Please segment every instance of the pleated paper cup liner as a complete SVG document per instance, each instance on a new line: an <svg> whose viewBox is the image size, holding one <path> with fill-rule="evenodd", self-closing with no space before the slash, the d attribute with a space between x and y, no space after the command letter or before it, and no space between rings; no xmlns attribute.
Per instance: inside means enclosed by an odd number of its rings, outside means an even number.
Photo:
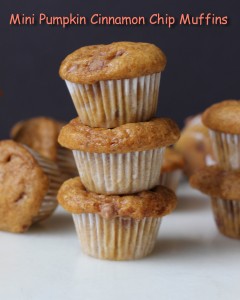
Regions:
<svg viewBox="0 0 240 300"><path fill-rule="evenodd" d="M151 253L155 245L159 228L161 222L161 218L157 218L147 217L140 220L129 218L118 217L110 219L105 219L99 215L90 213L86 214L73 214L73 218L82 249L84 253L90 256L101 259L116 260L130 260L139 259L144 257Z"/></svg>
<svg viewBox="0 0 240 300"><path fill-rule="evenodd" d="M166 186L167 187L175 192L176 191L179 184L182 173L182 170L178 169L170 172L162 172L160 178L160 185Z"/></svg>
<svg viewBox="0 0 240 300"><path fill-rule="evenodd" d="M112 80L100 81L93 84L79 84L66 81L67 86L78 114L81 122L86 125L93 127L114 128L127 123L149 121L156 113L157 107L161 73L156 73L154 74L130 79Z"/></svg>
<svg viewBox="0 0 240 300"><path fill-rule="evenodd" d="M75 161L73 155L72 151L68 149L61 147L59 147L57 151L57 163L62 175L64 181L71 178L78 176L78 172Z"/></svg>
<svg viewBox="0 0 240 300"><path fill-rule="evenodd" d="M58 167L55 163L48 159L44 158L36 152L26 146L24 146L34 157L44 172L48 177L49 181L49 187L47 192L42 202L37 216L33 218L33 223L39 222L47 218L53 213L57 206L58 205L57 198L56 198L58 190L64 179L62 177Z"/></svg>
<svg viewBox="0 0 240 300"><path fill-rule="evenodd" d="M211 130L209 130L212 143L214 154L216 160L218 165L225 170L240 169L240 135L234 134L229 134L218 132Z"/></svg>
<svg viewBox="0 0 240 300"><path fill-rule="evenodd" d="M161 165L165 148L158 148L158 149L136 152L108 154L100 153L91 153L75 150L73 152L76 163L81 180L86 189L93 192L101 194L131 194L150 189L158 185L159 185Z"/></svg>
<svg viewBox="0 0 240 300"><path fill-rule="evenodd" d="M240 201L236 200L226 200L219 198L212 198L212 207L215 219L216 224L219 230L223 235L236 239L240 239Z"/></svg>

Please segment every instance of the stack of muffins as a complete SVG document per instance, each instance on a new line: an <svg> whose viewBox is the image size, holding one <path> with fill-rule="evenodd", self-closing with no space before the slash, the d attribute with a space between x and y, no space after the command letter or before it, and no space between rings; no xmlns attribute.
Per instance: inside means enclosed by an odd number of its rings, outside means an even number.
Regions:
<svg viewBox="0 0 240 300"><path fill-rule="evenodd" d="M154 247L161 218L172 211L176 204L176 195L169 189L159 185L161 165L165 148L178 140L180 134L176 123L166 118L153 118L156 113L161 71L165 69L166 59L162 51L154 45L145 43L118 42L107 45L97 45L80 48L65 58L60 67L60 77L65 80L76 109L79 116L62 128L59 137L59 143L73 152L80 177L68 180L61 187L58 194L58 201L66 210L72 213L77 232L81 243L82 250L88 255L103 259L122 260L140 258L150 253Z"/></svg>
<svg viewBox="0 0 240 300"><path fill-rule="evenodd" d="M192 186L211 196L213 211L216 223L221 233L230 237L240 239L240 151L240 121L239 117L240 113L240 101L234 100L227 100L213 105L204 112L202 118L203 123L209 130L216 165L212 166L206 167L192 176L190 182Z"/></svg>

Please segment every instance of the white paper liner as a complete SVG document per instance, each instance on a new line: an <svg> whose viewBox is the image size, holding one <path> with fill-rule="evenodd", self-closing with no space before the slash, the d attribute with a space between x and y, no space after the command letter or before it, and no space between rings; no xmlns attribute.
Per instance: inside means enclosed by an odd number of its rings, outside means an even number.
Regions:
<svg viewBox="0 0 240 300"><path fill-rule="evenodd" d="M73 101L81 122L86 125L93 127L113 128L128 123L146 121L150 120L156 113L157 107L161 73L155 73L155 74L129 79L100 81L93 84L79 84L65 81Z"/></svg>
<svg viewBox="0 0 240 300"><path fill-rule="evenodd" d="M161 185L165 186L169 188L175 192L176 191L179 184L182 173L182 170L178 169L170 172L162 172L160 178L160 185Z"/></svg>
<svg viewBox="0 0 240 300"><path fill-rule="evenodd" d="M218 165L225 170L238 169L240 168L240 135L234 134L227 134L210 130L209 131L212 143L214 155Z"/></svg>
<svg viewBox="0 0 240 300"><path fill-rule="evenodd" d="M73 155L72 151L68 149L61 147L59 147L57 153L57 163L63 177L64 181L71 178L78 176L78 172Z"/></svg>
<svg viewBox="0 0 240 300"><path fill-rule="evenodd" d="M56 197L57 195L58 190L63 181L63 177L62 179L58 166L55 163L48 159L44 158L36 152L24 145L24 146L34 157L49 179L49 187L47 192L42 202L37 216L33 218L33 223L35 223L43 220L47 218L53 213L56 208L58 204Z"/></svg>
<svg viewBox="0 0 240 300"><path fill-rule="evenodd" d="M240 239L240 201L236 200L226 200L218 198L212 198L212 206L214 214L215 220L215 221L220 232L227 236L238 239Z"/></svg>
<svg viewBox="0 0 240 300"><path fill-rule="evenodd" d="M74 156L82 183L90 191L102 194L129 194L151 189L159 184L162 161L165 148L157 148L159 149L147 150L147 151L111 154L107 154L89 153L76 150L73 151Z"/></svg>
<svg viewBox="0 0 240 300"><path fill-rule="evenodd" d="M151 253L154 247L156 241L157 235L161 221L161 218L152 218L150 217L139 220L135 220L131 218L123 218L119 217L108 220L103 218L97 214L73 214L73 218L78 236L81 244L82 251L88 255L101 259L116 260L128 260L141 258Z"/></svg>

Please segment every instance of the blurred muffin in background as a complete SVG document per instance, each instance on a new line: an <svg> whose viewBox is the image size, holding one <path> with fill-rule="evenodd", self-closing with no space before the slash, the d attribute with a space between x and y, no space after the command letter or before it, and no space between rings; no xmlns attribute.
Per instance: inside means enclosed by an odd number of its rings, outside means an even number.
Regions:
<svg viewBox="0 0 240 300"><path fill-rule="evenodd" d="M181 137L175 145L175 147L183 156L185 163L184 168L184 172L188 177L192 175L195 171L207 165L212 165L215 163L213 157L213 153L210 139L209 135L208 130L203 124L201 118L201 114L195 116L187 118L186 124L181 133Z"/></svg>
<svg viewBox="0 0 240 300"><path fill-rule="evenodd" d="M212 210L216 224L220 232L226 236L236 239L240 239L240 188L239 190L240 182L240 170L223 170L220 166L207 166L195 173L190 179L190 184L193 188L197 189L203 193L209 195L211 200L211 204Z"/></svg>
<svg viewBox="0 0 240 300"><path fill-rule="evenodd" d="M72 153L71 151L60 146L57 141L59 133L64 124L64 123L58 121L47 117L36 117L27 120L21 121L15 124L11 130L10 136L14 140L22 144L26 145L44 157L52 161L56 162L62 174L63 180L73 177L77 176L77 171Z"/></svg>
<svg viewBox="0 0 240 300"><path fill-rule="evenodd" d="M202 120L204 125L208 128L212 146L217 164L221 167L226 170L236 169L239 170L240 168L240 117L239 119L240 111L240 100L225 100L214 104L207 108L202 115Z"/></svg>
<svg viewBox="0 0 240 300"><path fill-rule="evenodd" d="M182 171L184 167L184 160L182 154L175 149L173 148L167 148L164 154L162 167L160 179L160 184L169 188L175 192L177 188L182 174Z"/></svg>

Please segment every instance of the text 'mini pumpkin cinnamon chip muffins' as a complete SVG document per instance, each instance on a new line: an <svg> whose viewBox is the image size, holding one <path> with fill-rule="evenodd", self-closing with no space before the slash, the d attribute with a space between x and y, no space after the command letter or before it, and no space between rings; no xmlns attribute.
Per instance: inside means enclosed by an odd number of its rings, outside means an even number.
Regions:
<svg viewBox="0 0 240 300"><path fill-rule="evenodd" d="M24 232L34 223L43 220L52 214L57 205L56 195L62 180L59 180L60 174L57 165L51 161L42 157L36 152L20 144L10 140L6 140L4 141L0 141L0 230L14 232Z"/></svg>
<svg viewBox="0 0 240 300"><path fill-rule="evenodd" d="M214 154L218 165L225 169L240 169L240 107L240 101L236 100L227 100L215 104L206 109L202 116L202 120L204 124L209 130L213 148Z"/></svg>
<svg viewBox="0 0 240 300"><path fill-rule="evenodd" d="M210 196L213 212L215 218L216 224L220 232L225 235L236 239L240 239L240 174L240 170L224 170L217 166L210 166L212 167L207 167L197 172L190 178L190 182L193 187Z"/></svg>
<svg viewBox="0 0 240 300"><path fill-rule="evenodd" d="M80 119L81 123L93 127L114 128L126 123L148 121L155 115L157 108L158 97L161 73L164 69L166 64L166 58L161 49L154 45L149 43L121 42L116 42L111 44L86 46L75 51L66 57L61 64L59 73L61 78L65 80L69 91Z"/></svg>
<svg viewBox="0 0 240 300"><path fill-rule="evenodd" d="M58 201L66 210L73 214L73 218L83 253L100 259L117 260L122 260L139 259L151 253L154 247L156 240L158 231L162 217L170 213L176 207L176 196L172 191L165 187L159 186L152 191L146 191L136 194L117 196L119 195L101 195L87 191L81 182L79 176L65 182L60 189L58 195Z"/></svg>
<svg viewBox="0 0 240 300"><path fill-rule="evenodd" d="M166 118L156 118L147 122L131 123L122 125L113 129L94 128L84 125L76 118L62 128L59 137L59 142L62 146L73 150L75 159L81 180L84 185L89 191L105 194L128 194L150 189L159 184L161 167L163 155L165 148L178 140L180 132L178 127L174 121Z"/></svg>

